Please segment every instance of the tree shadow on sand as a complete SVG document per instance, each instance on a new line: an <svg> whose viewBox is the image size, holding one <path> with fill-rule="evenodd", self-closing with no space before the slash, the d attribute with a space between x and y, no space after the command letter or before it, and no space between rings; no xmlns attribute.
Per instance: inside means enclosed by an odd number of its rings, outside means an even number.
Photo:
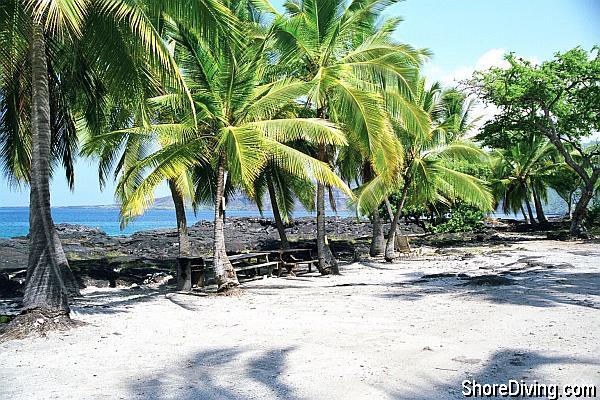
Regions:
<svg viewBox="0 0 600 400"><path fill-rule="evenodd" d="M109 291L95 292L89 293L72 301L71 308L77 314L91 315L92 314L114 314L127 312L136 305L154 300L159 297L169 292L169 290L161 288L157 289L148 288L140 289L135 290L117 289Z"/></svg>
<svg viewBox="0 0 600 400"><path fill-rule="evenodd" d="M234 400L273 398L300 400L294 389L284 382L287 354L295 349L292 347L278 349L272 349L257 356L250 355L245 351L239 349L207 350L199 352L175 365L155 373L144 376L138 377L133 384L129 385L127 398L136 399L161 400L174 399L188 399L209 400L213 399Z"/></svg>
<svg viewBox="0 0 600 400"><path fill-rule="evenodd" d="M514 349L502 349L493 354L487 363L482 366L474 364L469 365L455 361L445 369L432 367L430 372L430 376L436 376L422 386L409 388L405 390L378 388L388 394L389 398L401 400L437 400L464 399L465 397L462 393L464 380L474 381L480 384L508 384L510 380L524 381L527 385L536 381L541 384L583 384L587 385L594 384L598 385L600 379L596 378L591 381L571 382L562 382L550 381L540 374L539 368L554 365L563 368L570 365L582 365L590 370L590 377L594 374L593 370L600 366L600 362L596 359L546 356L536 352ZM448 379L443 379L449 374L455 377ZM456 378L457 371L462 377ZM548 398L546 395L541 398Z"/></svg>
<svg viewBox="0 0 600 400"><path fill-rule="evenodd" d="M580 272L564 271L559 266L533 269L519 268L499 273L491 273L479 276L468 276L454 273L429 275L393 289L380 296L392 299L413 298L418 295L433 294L451 294L474 298L498 304L509 304L539 307L553 307L559 305L573 305L591 308L600 309L600 273L594 272Z"/></svg>

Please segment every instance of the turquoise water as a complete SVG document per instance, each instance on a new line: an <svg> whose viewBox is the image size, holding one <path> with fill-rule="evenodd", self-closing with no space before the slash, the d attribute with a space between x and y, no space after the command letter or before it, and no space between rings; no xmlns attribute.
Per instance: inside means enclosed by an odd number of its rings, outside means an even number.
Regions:
<svg viewBox="0 0 600 400"><path fill-rule="evenodd" d="M146 213L129 224L125 229L121 230L119 224L119 210L115 208L81 207L60 207L52 209L53 218L55 223L68 223L98 228L110 235L129 235L139 231L157 229L172 228L176 227L175 211L170 209L149 209ZM29 228L29 211L27 207L0 207L0 238L6 238L27 235ZM214 217L213 210L200 210L195 215L192 211L187 212L188 225L192 225L199 220L212 221ZM227 217L260 217L260 213L254 210L244 211L228 210ZM493 217L522 219L522 217L493 212ZM293 215L297 217L316 216L305 211L298 211ZM353 212L339 212L337 215L343 217L354 216ZM262 215L266 218L272 218L272 212L266 212ZM331 212L327 215L335 215Z"/></svg>
<svg viewBox="0 0 600 400"><path fill-rule="evenodd" d="M52 209L53 218L55 223L67 223L99 228L109 235L129 235L137 231L167 228L176 228L175 210L166 209L150 209L142 216L133 221L122 231L119 226L119 210L115 208L81 207L60 207ZM7 207L0 209L0 238L4 238L27 235L29 228L29 210L25 207ZM200 220L213 221L214 215L212 210L201 210L195 214L191 211L187 213L188 224L191 225ZM228 210L227 217L260 217L260 213L256 211L242 211ZM305 212L298 212L293 215L299 217L312 215ZM272 217L271 212L264 212L264 218Z"/></svg>

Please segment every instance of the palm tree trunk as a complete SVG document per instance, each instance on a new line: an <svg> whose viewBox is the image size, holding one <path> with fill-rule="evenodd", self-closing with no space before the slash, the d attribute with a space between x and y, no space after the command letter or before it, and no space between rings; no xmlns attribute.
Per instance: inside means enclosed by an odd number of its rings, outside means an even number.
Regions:
<svg viewBox="0 0 600 400"><path fill-rule="evenodd" d="M537 219L540 224L547 224L548 222L547 218L546 218L543 210L543 206L540 198L533 184L532 186L532 194L533 196Z"/></svg>
<svg viewBox="0 0 600 400"><path fill-rule="evenodd" d="M374 257L378 255L383 254L385 247L385 240L383 231L383 227L382 222L378 210L377 210L372 213L371 217L372 229L372 237L370 249L370 256Z"/></svg>
<svg viewBox="0 0 600 400"><path fill-rule="evenodd" d="M278 205L274 186L271 177L267 176L267 185L273 214L276 225L277 230L280 237L281 245L281 249L286 250L290 248L289 243L285 231L285 227L283 223Z"/></svg>
<svg viewBox="0 0 600 400"><path fill-rule="evenodd" d="M531 205L529 201L529 199L526 195L525 199L525 203L528 213L529 217L529 221L533 224L536 222L534 218Z"/></svg>
<svg viewBox="0 0 600 400"><path fill-rule="evenodd" d="M30 212L29 220L30 228L28 266L21 315L14 319L3 334L3 338L21 338L34 331L42 332L54 329L66 328L72 324L70 319L69 296L79 294L77 283L70 269L51 216L49 183L50 177L50 158L51 134L48 74L44 33L41 26L34 20L32 32L31 51L32 95L31 120L31 128L32 134L31 145Z"/></svg>
<svg viewBox="0 0 600 400"><path fill-rule="evenodd" d="M379 209L372 212L369 219L370 219L372 227L372 236L370 249L369 253L372 258L383 253L385 244L385 239L383 233L383 228L381 219L379 213ZM368 161L365 161L362 168L362 174L363 182L366 183L373 179L374 175L371 165Z"/></svg>
<svg viewBox="0 0 600 400"><path fill-rule="evenodd" d="M522 205L521 204L520 209L521 210L525 223L527 224L531 223L530 222L528 218Z"/></svg>
<svg viewBox="0 0 600 400"><path fill-rule="evenodd" d="M213 263L218 292L226 291L232 288L239 286L239 281L231 263L228 258L226 252L224 232L224 195L226 178L225 165L225 156L221 155L218 162L215 207L214 236L213 251Z"/></svg>
<svg viewBox="0 0 600 400"><path fill-rule="evenodd" d="M395 257L395 239L398 222L407 196L410 181L406 178L405 182L400 199L397 206L396 212L392 221L390 227L386 244L385 253L385 260L390 263Z"/></svg>
<svg viewBox="0 0 600 400"><path fill-rule="evenodd" d="M183 197L177 188L173 180L167 180L175 208L178 233L179 257L189 257L190 253L190 246L184 200ZM189 262L178 263L177 280L177 289L181 291L189 291L192 289L191 276L191 268Z"/></svg>
<svg viewBox="0 0 600 400"><path fill-rule="evenodd" d="M45 39L42 27L37 21L33 21L31 47L32 98L31 115L31 144L29 240L29 256L21 316L17 316L2 332L0 340L22 338L34 333L42 333L56 329L65 329L77 324L70 317L69 296L79 295L79 288L69 266L51 216L49 183L50 179L50 160L51 134L48 71Z"/></svg>
<svg viewBox="0 0 600 400"><path fill-rule="evenodd" d="M390 221L392 221L394 217L394 214L392 209L391 204L388 198L386 197L384 201L385 201L385 204L388 215Z"/></svg>
<svg viewBox="0 0 600 400"><path fill-rule="evenodd" d="M333 255L327 241L325 226L325 187L321 182L317 182L317 241L318 269L321 274L325 275L330 273L335 274L339 274L339 271L337 261ZM319 145L319 152L318 156L320 161L325 161L325 152L324 145Z"/></svg>

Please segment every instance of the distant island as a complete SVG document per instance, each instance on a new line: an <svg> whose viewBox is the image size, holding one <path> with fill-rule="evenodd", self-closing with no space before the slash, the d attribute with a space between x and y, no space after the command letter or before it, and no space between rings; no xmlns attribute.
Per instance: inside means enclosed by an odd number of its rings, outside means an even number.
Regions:
<svg viewBox="0 0 600 400"><path fill-rule="evenodd" d="M238 193L230 199L227 205L227 210L244 211L254 211L259 212L257 205L250 199L242 193ZM332 191L336 206L337 212L344 212L351 211L348 205L350 199L346 195L337 189L333 189ZM158 209L173 209L174 207L173 201L171 196L162 197L156 198L151 208ZM271 211L271 202L266 194L263 200L263 212ZM295 204L294 210L300 212L308 212L300 202L296 201ZM201 210L211 210L215 207L210 204L203 204L198 208ZM326 196L325 206L327 211L333 211L330 202ZM186 206L191 209L191 204L187 202ZM118 207L118 205L113 205L113 207Z"/></svg>

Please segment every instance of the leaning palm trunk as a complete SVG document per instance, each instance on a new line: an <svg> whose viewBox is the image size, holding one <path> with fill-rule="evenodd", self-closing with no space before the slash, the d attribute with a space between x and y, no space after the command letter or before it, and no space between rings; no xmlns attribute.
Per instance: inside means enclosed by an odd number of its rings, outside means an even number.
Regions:
<svg viewBox="0 0 600 400"><path fill-rule="evenodd" d="M187 223L185 212L185 206L183 197L172 180L168 180L169 187L174 204L176 215L178 233L179 257L189 257L190 253L190 246ZM192 289L191 276L191 268L189 262L178 263L177 280L177 289L183 291L189 291Z"/></svg>
<svg viewBox="0 0 600 400"><path fill-rule="evenodd" d="M530 222L522 205L521 204L520 209L522 214L525 222L527 224L531 223Z"/></svg>
<svg viewBox="0 0 600 400"><path fill-rule="evenodd" d="M369 253L371 257L378 256L384 252L385 242L382 223L379 213L379 209L375 209L371 214L370 219L372 227L372 233L371 244ZM363 177L363 181L367 182L373 179L374 174L370 162L365 162L362 169Z"/></svg>
<svg viewBox="0 0 600 400"><path fill-rule="evenodd" d="M31 49L32 97L31 120L32 135L31 146L30 215L30 237L28 266L23 301L22 314L13 321L7 330L6 337L22 337L33 331L44 331L69 327L71 323L69 316L70 310L68 300L70 295L78 295L78 288L71 272L51 216L49 184L50 176L50 157L51 135L48 75L44 35L41 27L34 22ZM69 290L65 284L65 277Z"/></svg>
<svg viewBox="0 0 600 400"><path fill-rule="evenodd" d="M541 200L537 191L533 185L532 186L532 194L533 196L537 219L540 224L544 224L548 223L548 221L543 210L543 206Z"/></svg>
<svg viewBox="0 0 600 400"><path fill-rule="evenodd" d="M374 257L378 255L383 254L385 247L385 240L383 232L383 227L381 219L377 210L372 213L371 219L372 225L372 236L370 250L370 256Z"/></svg>
<svg viewBox="0 0 600 400"><path fill-rule="evenodd" d="M289 242L285 233L285 229L277 201L275 190L274 186L270 177L267 177L267 185L274 218L280 239L281 243L281 249L285 250L289 249Z"/></svg>
<svg viewBox="0 0 600 400"><path fill-rule="evenodd" d="M389 219L391 221L393 220L394 216L392 209L391 204L388 198L386 197L384 200L385 204Z"/></svg>
<svg viewBox="0 0 600 400"><path fill-rule="evenodd" d="M536 221L535 220L533 214L532 208L528 198L526 196L525 201L525 203L527 210L529 218L530 223L535 224Z"/></svg>
<svg viewBox="0 0 600 400"><path fill-rule="evenodd" d="M338 264L328 244L325 228L325 187L323 183L317 181L317 240L318 268L319 272L324 275L331 273L335 275L339 273ZM323 145L319 145L319 161L325 161L325 150Z"/></svg>
<svg viewBox="0 0 600 400"><path fill-rule="evenodd" d="M214 231L213 256L213 264L218 291L226 291L232 288L239 286L239 282L234 269L226 253L224 231L224 195L226 178L225 165L225 156L219 157L217 172Z"/></svg>
<svg viewBox="0 0 600 400"><path fill-rule="evenodd" d="M406 180L402 192L401 197L398 202L396 212L392 221L390 227L386 244L385 253L385 260L390 263L395 257L395 242L397 226L404 206L405 201L407 197L409 182L410 181Z"/></svg>

